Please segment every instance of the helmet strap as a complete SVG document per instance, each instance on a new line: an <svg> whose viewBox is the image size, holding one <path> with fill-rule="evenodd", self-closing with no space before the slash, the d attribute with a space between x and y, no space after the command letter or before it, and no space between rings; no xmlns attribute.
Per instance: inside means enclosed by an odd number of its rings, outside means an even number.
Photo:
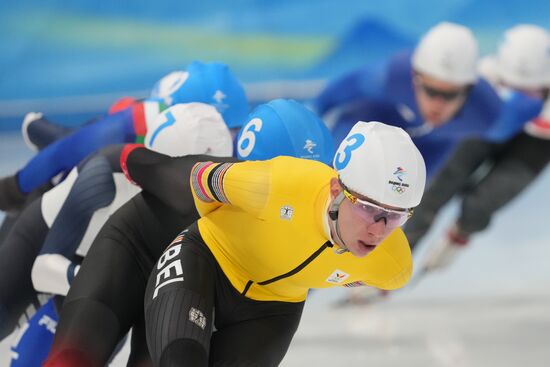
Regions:
<svg viewBox="0 0 550 367"><path fill-rule="evenodd" d="M331 235L333 242L339 245L339 248L335 248L334 250L337 254L341 254L349 251L342 238L340 232L338 221L339 208L342 202L346 198L342 190L334 199L331 204L328 213L330 219L333 224L335 230L334 237L331 230Z"/></svg>

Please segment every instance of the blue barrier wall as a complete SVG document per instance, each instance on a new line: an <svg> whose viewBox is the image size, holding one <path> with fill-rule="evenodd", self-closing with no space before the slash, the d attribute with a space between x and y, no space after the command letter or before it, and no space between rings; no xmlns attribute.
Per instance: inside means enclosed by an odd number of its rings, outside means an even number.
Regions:
<svg viewBox="0 0 550 367"><path fill-rule="evenodd" d="M382 59L397 49L414 45L419 36L438 21L451 20L470 26L477 35L483 53L491 52L502 32L508 27L521 22L529 22L545 26L550 24L550 1L534 0L520 3L510 0L430 0L420 1L398 0L382 2L355 0L340 2L329 0L278 0L187 1L165 0L158 1L132 0L107 1L102 0L42 1L35 0L19 1L5 0L0 3L0 129L12 129L17 127L23 114L30 110L42 110L68 124L76 123L105 109L109 102L118 96L126 94L144 96L156 80L169 71L183 68L193 60L220 60L229 64L242 81L251 86L251 98L260 101L272 95L256 91L273 90L273 96L280 94L306 95L315 91L319 84L309 82L327 79L359 65Z"/></svg>

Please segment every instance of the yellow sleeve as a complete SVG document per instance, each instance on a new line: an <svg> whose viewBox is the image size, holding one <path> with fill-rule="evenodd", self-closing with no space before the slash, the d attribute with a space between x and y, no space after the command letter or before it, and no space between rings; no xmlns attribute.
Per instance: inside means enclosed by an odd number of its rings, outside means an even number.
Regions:
<svg viewBox="0 0 550 367"><path fill-rule="evenodd" d="M199 214L203 216L223 205L230 205L238 207L254 215L259 215L265 207L269 198L271 187L271 179L272 165L271 161L248 161L250 162L226 163L200 162L193 167L190 179L194 201Z"/></svg>

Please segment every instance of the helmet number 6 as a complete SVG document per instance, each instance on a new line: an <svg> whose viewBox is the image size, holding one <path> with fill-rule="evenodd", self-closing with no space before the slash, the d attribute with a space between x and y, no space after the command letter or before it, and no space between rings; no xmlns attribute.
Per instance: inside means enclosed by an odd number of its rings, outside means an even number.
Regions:
<svg viewBox="0 0 550 367"><path fill-rule="evenodd" d="M262 120L258 118L253 118L255 119L250 120L242 131L241 137L239 138L238 145L238 153L242 158L246 158L251 153L254 148L256 140L256 136L254 132L259 133L262 127Z"/></svg>

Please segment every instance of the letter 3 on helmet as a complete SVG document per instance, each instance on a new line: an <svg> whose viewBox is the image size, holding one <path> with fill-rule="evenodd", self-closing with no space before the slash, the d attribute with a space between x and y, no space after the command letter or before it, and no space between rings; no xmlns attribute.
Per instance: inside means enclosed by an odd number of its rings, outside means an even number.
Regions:
<svg viewBox="0 0 550 367"><path fill-rule="evenodd" d="M478 44L470 29L460 25L448 22L442 22L432 28L422 37L413 54L412 61L412 66L416 71L445 82L453 83L459 85L465 85L474 83L477 79Z"/></svg>
<svg viewBox="0 0 550 367"><path fill-rule="evenodd" d="M334 167L337 171L342 182L352 191L383 204L401 208L412 208L419 204L425 188L426 174L425 164L422 156L408 134L403 129L377 122L366 122L360 121L355 124L341 144L336 153L334 160Z"/></svg>
<svg viewBox="0 0 550 367"><path fill-rule="evenodd" d="M204 63L196 61L189 65L185 72L181 71L172 72L161 79L155 86L151 94L151 98L163 100L168 105L180 103L200 102L212 105L218 110L229 128L240 127L246 120L249 108L245 92L242 86L226 64L215 62Z"/></svg>
<svg viewBox="0 0 550 367"><path fill-rule="evenodd" d="M152 150L172 156L179 156L191 154L206 154L216 156L232 156L232 140L231 135L221 116L213 106L201 103L175 104L159 115L148 129L145 139L145 146Z"/></svg>
<svg viewBox="0 0 550 367"><path fill-rule="evenodd" d="M334 152L334 144L328 129L322 120L304 106L293 100L277 99L268 103L260 105L251 113L246 124L241 128L237 140L237 153L239 159L254 160L263 160L283 155L320 161L330 166Z"/></svg>

